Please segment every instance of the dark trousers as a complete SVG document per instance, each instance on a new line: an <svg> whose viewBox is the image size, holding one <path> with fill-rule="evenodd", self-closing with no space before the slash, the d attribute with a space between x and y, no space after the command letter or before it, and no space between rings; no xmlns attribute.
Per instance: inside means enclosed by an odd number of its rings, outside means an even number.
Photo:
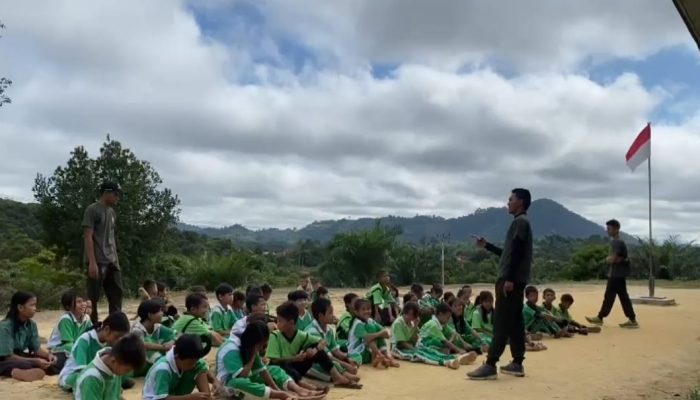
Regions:
<svg viewBox="0 0 700 400"><path fill-rule="evenodd" d="M600 319L607 317L610 313L614 304L616 297L619 297L625 316L632 321L636 321L636 316L626 286L626 278L610 277L608 280L604 296L604 300L598 315Z"/></svg>
<svg viewBox="0 0 700 400"><path fill-rule="evenodd" d="M504 285L504 281L499 279L496 283L496 300L493 318L493 322L494 328L492 341L489 349L486 363L494 367L505 350L506 344L510 345L511 354L513 358L513 362L521 364L524 360L525 348L525 329L522 311L524 303L524 295L525 283L515 283L513 291L506 294L503 289Z"/></svg>
<svg viewBox="0 0 700 400"><path fill-rule="evenodd" d="M0 376L7 377L11 377L12 370L17 369L25 370L30 369L39 368L29 360L2 360L0 363ZM45 370L45 373L50 376L59 374L66 361L66 356L64 352L59 354L53 354L56 356L57 360L55 364ZM35 358L35 355L25 355L22 357Z"/></svg>
<svg viewBox="0 0 700 400"><path fill-rule="evenodd" d="M97 324L99 320L98 315L98 306L103 290L108 302L109 310L110 314L117 311L121 311L123 294L121 271L114 264L100 264L98 267L98 279L93 279L88 276L87 285L87 293L89 298L92 302L92 311L90 317L93 324Z"/></svg>
<svg viewBox="0 0 700 400"><path fill-rule="evenodd" d="M310 370L314 363L318 363L326 372L330 372L334 365L328 354L324 351L318 351L314 357L298 362L288 362L280 365L295 382L299 382L308 372Z"/></svg>

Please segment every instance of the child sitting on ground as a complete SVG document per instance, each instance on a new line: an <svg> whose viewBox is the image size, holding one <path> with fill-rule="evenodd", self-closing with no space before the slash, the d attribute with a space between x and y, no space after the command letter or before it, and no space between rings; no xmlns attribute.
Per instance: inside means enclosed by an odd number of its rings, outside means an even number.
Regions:
<svg viewBox="0 0 700 400"><path fill-rule="evenodd" d="M403 295L403 303L404 305L410 302L413 302L418 303L418 298L413 292L409 292Z"/></svg>
<svg viewBox="0 0 700 400"><path fill-rule="evenodd" d="M161 300L157 298L153 298L145 301L140 304L137 310L138 320L133 324L131 329L132 333L142 338L146 351L146 362L143 370L139 370L135 371L135 376L145 376L151 366L164 354L171 349L175 340L175 332L169 328L161 325L163 314L163 304Z"/></svg>
<svg viewBox="0 0 700 400"><path fill-rule="evenodd" d="M470 348L479 353L487 353L489 345L485 339L484 341L478 332L474 331L464 318L464 313L463 311L464 307L462 302L459 298L455 297L448 304L451 308L452 312L452 316L448 324L460 337L465 343L469 344Z"/></svg>
<svg viewBox="0 0 700 400"><path fill-rule="evenodd" d="M91 319L85 317L85 303L83 297L73 292L67 292L62 295L61 302L63 308L65 312L60 318L53 330L47 344L48 349L55 355L56 359L55 366L58 371L62 369L72 348L73 344L78 337L92 327Z"/></svg>
<svg viewBox="0 0 700 400"><path fill-rule="evenodd" d="M74 400L121 400L125 376L130 374L134 371L142 368L145 362L145 348L141 339L133 335L126 335L117 341L113 347L101 349L80 374L75 385Z"/></svg>
<svg viewBox="0 0 700 400"><path fill-rule="evenodd" d="M228 336L235 322L235 316L231 307L233 303L234 288L230 285L226 283L221 283L216 287L215 292L218 302L211 311L209 322L212 330L221 336L224 337Z"/></svg>
<svg viewBox="0 0 700 400"><path fill-rule="evenodd" d="M493 334L493 304L494 300L493 295L490 291L483 291L475 298L475 309L469 322L472 329L478 333L483 341L485 341L490 347Z"/></svg>
<svg viewBox="0 0 700 400"><path fill-rule="evenodd" d="M142 287L139 288L138 291L141 302L158 296L158 290L157 283L153 280L148 279L143 282Z"/></svg>
<svg viewBox="0 0 700 400"><path fill-rule="evenodd" d="M554 305L554 301L556 301L556 294L554 290L550 288L546 288L543 292L542 308L554 317L554 322L561 328L569 331L567 327L569 322L559 316L557 306Z"/></svg>
<svg viewBox="0 0 700 400"><path fill-rule="evenodd" d="M36 312L37 299L35 295L28 292L18 291L13 294L10 303L10 307L4 319L0 323L0 376L13 378L17 380L29 382L43 379L45 375L54 375L58 373L55 355L40 346L37 326L33 318Z"/></svg>
<svg viewBox="0 0 700 400"><path fill-rule="evenodd" d="M79 375L85 368L105 346L113 346L120 338L128 333L130 329L130 325L128 319L124 313L116 312L111 314L104 320L99 328L87 331L77 338L73 346L69 357L59 376L59 386L65 390L70 391L75 389L75 385ZM133 382L129 380L124 380L124 386L133 386Z"/></svg>
<svg viewBox="0 0 700 400"><path fill-rule="evenodd" d="M353 318L354 302L358 299L358 295L354 293L347 293L343 298L346 310L341 315L338 319L336 330L339 344L341 349L342 350L347 352L347 344L350 328L350 324Z"/></svg>
<svg viewBox="0 0 700 400"><path fill-rule="evenodd" d="M438 284L434 284L431 288L430 292L426 294L419 300L419 304L423 310L421 320L421 325L425 323L431 319L435 312L435 308L441 303L441 298L443 294L443 290L442 285Z"/></svg>
<svg viewBox="0 0 700 400"><path fill-rule="evenodd" d="M247 315L237 321L234 325L231 331L231 335L241 335L248 323L247 318L253 314L261 314L265 315L266 302L262 294L255 293L251 293L246 296L245 302L247 311ZM277 329L276 324L268 321L268 328L272 331Z"/></svg>
<svg viewBox="0 0 700 400"><path fill-rule="evenodd" d="M299 313L298 318L296 324L296 328L301 331L304 331L313 321L313 317L309 311L308 313L309 298L308 294L302 290L296 290L288 293L288 301L293 302L297 306Z"/></svg>
<svg viewBox="0 0 700 400"><path fill-rule="evenodd" d="M209 310L209 304L206 296L199 292L188 294L185 301L187 312L176 321L172 328L178 335L185 334L192 334L207 337L213 345L218 346L222 344L223 340L219 334L212 331L208 324L204 320Z"/></svg>
<svg viewBox="0 0 700 400"><path fill-rule="evenodd" d="M264 284L260 286L261 293L264 298L266 302L265 309L265 314L267 317L268 322L276 322L276 318L270 314L270 299L273 291L272 287L268 283L264 283Z"/></svg>
<svg viewBox="0 0 700 400"><path fill-rule="evenodd" d="M356 383L361 379L357 375L358 365L348 357L346 353L341 350L338 344L335 331L331 325L334 318L333 308L330 300L319 296L311 305L311 313L314 318L313 322L306 328L306 332L313 336L326 342L325 350L329 358L333 361L334 367L339 373L348 379L348 383L340 384L344 387L354 389L359 389L363 386ZM332 380L331 376L318 364L314 364L309 372L309 376L328 382Z"/></svg>
<svg viewBox="0 0 700 400"><path fill-rule="evenodd" d="M151 367L144 381L143 392L143 400L172 399L211 399L211 393L208 377L208 366L204 357L211 351L211 346L203 345L200 337L193 335L181 335L174 344L172 348ZM194 388L198 388L198 394L193 394Z"/></svg>
<svg viewBox="0 0 700 400"><path fill-rule="evenodd" d="M451 300L456 298L456 297L453 292L449 291L448 291L443 294L442 302L448 304Z"/></svg>
<svg viewBox="0 0 700 400"><path fill-rule="evenodd" d="M164 317L161 323L165 326L171 328L179 317L179 313L178 309L174 306L170 300L167 287L164 283L160 282L156 282L157 292L157 297L163 302L164 306Z"/></svg>
<svg viewBox="0 0 700 400"><path fill-rule="evenodd" d="M574 302L574 297L570 294L566 293L561 296L559 307L554 309L557 316L568 322L568 328L570 332L586 335L589 333L597 333L601 332L601 326L588 326L581 324L573 319L569 311Z"/></svg>
<svg viewBox="0 0 700 400"><path fill-rule="evenodd" d="M216 356L217 374L217 380L228 389L245 393L256 397L287 400L298 398L287 391L307 399L319 399L325 396L321 391L306 389L296 384L292 378L279 366L266 366L260 355L268 344L270 332L266 324L261 321L251 321L244 329L240 336L232 335L219 349Z"/></svg>
<svg viewBox="0 0 700 400"><path fill-rule="evenodd" d="M401 316L392 324L391 331L392 355L398 359L414 362L420 362L432 365L444 366L453 369L457 369L461 366L459 360L455 357L424 346L418 347L419 331L419 320L420 310L417 302L405 302L403 307Z"/></svg>
<svg viewBox="0 0 700 400"><path fill-rule="evenodd" d="M389 332L371 318L372 309L371 304L368 300L359 298L354 301L354 316L351 322L351 326L349 334L348 347L349 357L355 361L358 365L365 364L370 364L376 368L399 367L399 363L394 360L389 351L386 340L390 338Z"/></svg>
<svg viewBox="0 0 700 400"><path fill-rule="evenodd" d="M351 383L350 379L342 375L335 367L326 350L327 343L322 339L297 329L299 314L298 304L289 301L277 307L276 312L278 321L277 325L278 330L271 333L266 353L272 365L280 366L298 385L310 390L319 390L314 386L304 382L301 379L307 374L314 364L318 364L321 371L331 376L332 383L339 385L347 385Z"/></svg>
<svg viewBox="0 0 700 400"><path fill-rule="evenodd" d="M550 335L556 338L559 338L569 334L561 330L561 329L554 320L554 316L541 307L537 305L539 294L537 288L533 286L528 286L525 290L526 303L523 309L523 317L526 331L530 333L542 333Z"/></svg>
<svg viewBox="0 0 700 400"><path fill-rule="evenodd" d="M244 293L240 291L234 291L233 296L233 302L231 306L234 318L234 323L246 316L245 306L245 302L246 298ZM272 317L267 316L271 319Z"/></svg>
<svg viewBox="0 0 700 400"><path fill-rule="evenodd" d="M391 308L393 302L395 302L391 294L390 277L387 271L379 271L377 275L377 283L371 287L364 297L366 300L370 301L372 310L372 318L383 326L391 326L394 318Z"/></svg>
<svg viewBox="0 0 700 400"><path fill-rule="evenodd" d="M418 346L419 349L425 348L435 350L447 354L456 354L460 364L465 365L473 362L477 358L477 353L471 350L471 346L462 339L448 324L452 316L452 310L446 303L440 303L436 307L434 316L420 328ZM459 346L452 343L457 342Z"/></svg>
<svg viewBox="0 0 700 400"><path fill-rule="evenodd" d="M458 291L457 296L462 302L464 306L464 321L470 321L473 313L476 307L471 301L472 293L472 289L470 285L465 285Z"/></svg>

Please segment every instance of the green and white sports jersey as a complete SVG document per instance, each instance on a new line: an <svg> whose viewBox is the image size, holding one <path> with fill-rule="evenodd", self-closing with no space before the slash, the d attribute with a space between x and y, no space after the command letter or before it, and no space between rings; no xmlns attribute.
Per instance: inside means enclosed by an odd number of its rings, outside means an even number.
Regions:
<svg viewBox="0 0 700 400"><path fill-rule="evenodd" d="M348 339L350 328L350 323L352 319L352 314L348 311L344 311L341 315L338 320L337 328L337 332L338 338L346 340Z"/></svg>
<svg viewBox="0 0 700 400"><path fill-rule="evenodd" d="M391 293L390 287L381 285L380 283L377 283L369 289L369 290L365 295L365 299L369 300L372 304L372 305L382 309L388 308L391 304L396 302Z"/></svg>
<svg viewBox="0 0 700 400"><path fill-rule="evenodd" d="M209 323L212 329L217 332L226 331L230 331L235 323L236 319L232 309L228 306L224 307L224 306L220 304L216 304L212 309L209 318Z"/></svg>
<svg viewBox="0 0 700 400"><path fill-rule="evenodd" d="M71 312L66 312L61 317L52 332L47 344L48 349L54 352L59 352L70 353L70 352L75 341L78 337L92 327L92 322L88 319L80 323Z"/></svg>
<svg viewBox="0 0 700 400"><path fill-rule="evenodd" d="M232 311L234 318L234 323L240 320L241 319L246 317L246 315L245 311L241 308L237 309L232 309Z"/></svg>
<svg viewBox="0 0 700 400"><path fill-rule="evenodd" d="M305 330L307 333L313 336L326 341L327 345L326 349L328 354L334 351L339 349L340 347L338 343L336 333L332 326L328 325L324 331L321 327L317 320L313 320L312 322Z"/></svg>
<svg viewBox="0 0 700 400"><path fill-rule="evenodd" d="M227 385L231 379L237 378L242 371L245 364L241 359L240 348L240 338L233 336L225 341L219 348L216 357L216 376L218 381L223 385ZM251 375L258 375L266 369L258 353L256 354L251 371Z"/></svg>
<svg viewBox="0 0 700 400"><path fill-rule="evenodd" d="M59 376L59 385L66 390L73 389L78 375L95 357L97 353L105 347L105 344L100 342L98 338L98 334L96 330L91 330L80 335L72 347L71 352Z"/></svg>
<svg viewBox="0 0 700 400"><path fill-rule="evenodd" d="M245 330L247 326L247 316L244 316L244 317L235 322L231 330L231 337L236 336L240 336Z"/></svg>
<svg viewBox="0 0 700 400"><path fill-rule="evenodd" d="M188 314L185 314L178 319L175 323L172 328L175 331L180 334L205 335L211 335L211 329L205 320L198 318Z"/></svg>
<svg viewBox="0 0 700 400"><path fill-rule="evenodd" d="M493 322L492 318L493 312L489 313L486 319L486 322L484 322L483 317L483 312L481 308L477 307L472 315L470 322L471 327L476 331L480 333L493 334Z"/></svg>
<svg viewBox="0 0 700 400"><path fill-rule="evenodd" d="M365 339L368 334L376 333L381 331L383 327L371 318L364 322L357 317L352 324L349 334L348 345L348 354L363 354L367 348Z"/></svg>
<svg viewBox="0 0 700 400"><path fill-rule="evenodd" d="M131 332L141 337L145 343L159 344L163 344L175 341L176 337L175 331L160 324L155 324L153 331L149 333L145 326L140 321L136 321L132 326ZM163 355L158 351L147 351L147 362L152 364Z"/></svg>
<svg viewBox="0 0 700 400"><path fill-rule="evenodd" d="M419 306L422 308L430 308L434 309L440 304L440 300L435 298L430 294L429 293L425 295L424 295L422 299L419 300Z"/></svg>
<svg viewBox="0 0 700 400"><path fill-rule="evenodd" d="M93 360L80 374L77 380L74 391L74 400L120 400L122 391L122 378L114 374L104 363L99 356L110 349L106 348L98 352Z"/></svg>
<svg viewBox="0 0 700 400"><path fill-rule="evenodd" d="M184 372L180 371L177 367L175 359L174 350L171 349L154 364L150 369L144 380L143 395L143 400L155 400L164 399L170 396L182 396L190 394L195 390L197 377L203 373L207 373L208 369L207 362L203 359L198 360L193 370Z"/></svg>
<svg viewBox="0 0 700 400"><path fill-rule="evenodd" d="M451 340L455 334L455 331L447 324L441 324L437 317L435 315L421 327L419 334L419 343L428 346L440 346L444 343L442 342Z"/></svg>
<svg viewBox="0 0 700 400"><path fill-rule="evenodd" d="M403 317L398 317L393 323L391 327L391 339L392 347L397 347L397 344L403 342L407 342L415 346L416 342L415 337L418 330L417 326L411 326L407 323Z"/></svg>
<svg viewBox="0 0 700 400"><path fill-rule="evenodd" d="M312 315L311 312L307 311L302 315L300 315L296 323L296 326L297 330L302 331L306 330L306 329L314 320Z"/></svg>
<svg viewBox="0 0 700 400"><path fill-rule="evenodd" d="M318 343L320 339L304 331L296 330L292 338L288 338L279 331L272 332L269 339L266 356L271 359L282 359L291 358L299 354L311 346Z"/></svg>

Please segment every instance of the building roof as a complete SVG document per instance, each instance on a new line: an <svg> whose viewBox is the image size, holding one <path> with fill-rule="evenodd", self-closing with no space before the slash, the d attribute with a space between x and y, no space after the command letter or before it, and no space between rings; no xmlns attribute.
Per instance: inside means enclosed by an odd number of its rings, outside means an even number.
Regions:
<svg viewBox="0 0 700 400"><path fill-rule="evenodd" d="M694 0L673 0L674 4L679 12L691 35L700 49L700 1Z"/></svg>

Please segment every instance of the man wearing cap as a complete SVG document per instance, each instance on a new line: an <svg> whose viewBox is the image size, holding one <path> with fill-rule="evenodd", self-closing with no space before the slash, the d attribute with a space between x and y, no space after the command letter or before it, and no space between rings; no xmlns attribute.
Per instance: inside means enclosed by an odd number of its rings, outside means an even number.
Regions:
<svg viewBox="0 0 700 400"><path fill-rule="evenodd" d="M121 195L121 188L116 182L104 182L100 188L100 196L98 201L88 206L85 211L82 225L84 232L85 257L88 267L88 281L87 288L88 296L93 305L90 317L94 325L98 322L98 314L97 307L103 289L108 301L110 314L121 310L123 293L121 273L117 253L115 237L115 225L116 215L113 208L118 202Z"/></svg>

